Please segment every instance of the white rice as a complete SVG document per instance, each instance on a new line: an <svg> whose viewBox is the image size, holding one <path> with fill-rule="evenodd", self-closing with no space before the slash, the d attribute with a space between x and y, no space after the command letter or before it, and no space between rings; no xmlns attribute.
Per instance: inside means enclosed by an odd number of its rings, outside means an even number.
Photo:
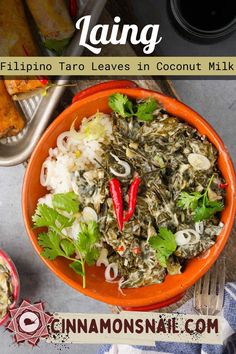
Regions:
<svg viewBox="0 0 236 354"><path fill-rule="evenodd" d="M112 138L112 120L109 115L102 113L97 113L96 115L91 117L88 119L84 118L81 125L80 130L76 135L69 131L68 132L64 132L57 138L57 147L49 150L49 155L43 164L40 178L41 184L47 188L52 193L66 193L74 190L76 193L76 186L74 180L75 171L91 171L91 166L98 167L96 160L100 162L104 152L101 143L109 142ZM88 125L95 117L98 121L103 130L103 134L100 136L87 136L86 131ZM48 202L49 198L45 201Z"/></svg>

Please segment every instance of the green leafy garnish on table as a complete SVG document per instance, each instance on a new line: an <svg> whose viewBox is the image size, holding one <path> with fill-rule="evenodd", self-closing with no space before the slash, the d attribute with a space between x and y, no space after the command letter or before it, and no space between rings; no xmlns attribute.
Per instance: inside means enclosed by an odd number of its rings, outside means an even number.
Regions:
<svg viewBox="0 0 236 354"><path fill-rule="evenodd" d="M153 112L157 109L158 105L155 99L151 97L137 104L135 104L130 100L129 100L127 96L120 93L115 93L109 97L109 101L108 102L109 106L114 112L118 113L121 117L126 118L133 116L135 116L141 121L151 121L154 119Z"/></svg>
<svg viewBox="0 0 236 354"><path fill-rule="evenodd" d="M179 198L177 204L179 207L185 210L191 210L193 213L193 219L196 223L197 222L210 219L218 212L222 211L224 209L224 205L222 202L218 201L211 201L208 196L208 192L213 180L214 175L213 175L210 180L206 189L206 190L201 193L199 192L191 192L193 193L182 192L180 193Z"/></svg>
<svg viewBox="0 0 236 354"><path fill-rule="evenodd" d="M177 244L176 246L175 236L171 231L164 227L160 227L158 234L155 236L150 237L148 242L153 249L156 250L156 255L159 262L162 267L167 267L167 261L170 256L176 250Z"/></svg>
<svg viewBox="0 0 236 354"><path fill-rule="evenodd" d="M38 242L42 249L41 255L45 258L52 260L56 259L58 257L63 257L72 262L69 265L76 273L82 276L84 289L86 286L85 264L93 265L100 255L96 245L100 237L100 233L97 223L93 221L86 223L80 223L81 230L78 234L76 239L71 238L66 235L65 229L72 226L75 222L75 218L73 215L79 211L79 203L76 195L72 192L68 193L62 194L56 194L52 197L53 209L45 204L38 205L35 213L32 218L34 228L48 227L48 231L39 233L38 238ZM61 212L69 213L69 217L62 215Z"/></svg>

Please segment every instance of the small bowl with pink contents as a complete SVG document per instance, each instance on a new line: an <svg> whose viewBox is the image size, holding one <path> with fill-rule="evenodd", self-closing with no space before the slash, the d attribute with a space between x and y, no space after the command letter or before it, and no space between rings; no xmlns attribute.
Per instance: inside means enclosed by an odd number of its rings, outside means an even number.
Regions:
<svg viewBox="0 0 236 354"><path fill-rule="evenodd" d="M3 325L9 318L9 310L14 308L18 302L20 289L20 282L18 273L16 268L13 262L6 252L0 249L0 325Z"/></svg>

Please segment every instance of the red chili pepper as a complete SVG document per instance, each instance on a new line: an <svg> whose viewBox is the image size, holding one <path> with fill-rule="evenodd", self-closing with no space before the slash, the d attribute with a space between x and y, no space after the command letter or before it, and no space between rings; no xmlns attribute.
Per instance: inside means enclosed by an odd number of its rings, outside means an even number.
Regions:
<svg viewBox="0 0 236 354"><path fill-rule="evenodd" d="M120 183L117 179L113 178L109 183L109 187L112 199L115 212L119 228L120 231L124 230L123 229L123 207L122 196L122 192L121 188Z"/></svg>
<svg viewBox="0 0 236 354"><path fill-rule="evenodd" d="M217 186L222 189L226 189L228 187L228 183L221 183Z"/></svg>
<svg viewBox="0 0 236 354"><path fill-rule="evenodd" d="M46 76L37 76L38 80L45 86L48 84L49 80Z"/></svg>
<svg viewBox="0 0 236 354"><path fill-rule="evenodd" d="M78 5L77 0L70 0L70 13L72 18L76 18L77 17L78 9Z"/></svg>
<svg viewBox="0 0 236 354"><path fill-rule="evenodd" d="M120 252L124 252L124 246L120 245L122 246L117 247L116 251Z"/></svg>
<svg viewBox="0 0 236 354"><path fill-rule="evenodd" d="M124 222L125 222L129 221L134 213L136 205L137 196L139 184L140 184L141 180L139 177L136 177L132 183L129 190L128 197L128 210L126 213L124 218Z"/></svg>
<svg viewBox="0 0 236 354"><path fill-rule="evenodd" d="M132 248L134 249L132 250L134 254L139 255L141 254L141 250L140 247L134 247L136 248Z"/></svg>

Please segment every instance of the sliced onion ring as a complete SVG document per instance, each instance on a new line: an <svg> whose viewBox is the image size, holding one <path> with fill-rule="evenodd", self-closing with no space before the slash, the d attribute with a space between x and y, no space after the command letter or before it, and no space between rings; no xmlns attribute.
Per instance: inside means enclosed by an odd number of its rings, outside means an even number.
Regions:
<svg viewBox="0 0 236 354"><path fill-rule="evenodd" d="M82 215L85 222L95 221L96 222L98 221L98 217L96 212L93 208L89 207L85 207L82 212Z"/></svg>
<svg viewBox="0 0 236 354"><path fill-rule="evenodd" d="M67 131L62 133L58 136L57 141L57 145L60 151L61 150L63 152L67 152L67 148L66 144L65 139L66 138L70 137L70 133L71 132Z"/></svg>
<svg viewBox="0 0 236 354"><path fill-rule="evenodd" d="M50 176L51 175L50 171L50 167L48 166L50 166L49 162L51 161L47 160L43 163L41 170L40 177L40 184L44 187L46 187L48 185Z"/></svg>
<svg viewBox="0 0 236 354"><path fill-rule="evenodd" d="M117 278L118 274L118 267L117 263L113 263L109 264L106 268L105 273L105 278L107 282L109 282L113 281ZM112 270L114 274L112 277L111 272Z"/></svg>
<svg viewBox="0 0 236 354"><path fill-rule="evenodd" d="M126 177L130 175L131 171L130 165L125 161L121 160L115 155L112 153L109 154L117 161L117 163L123 167L125 171L124 173L120 173L116 171L111 167L110 168L111 173L114 175L118 177Z"/></svg>
<svg viewBox="0 0 236 354"><path fill-rule="evenodd" d="M105 248L102 248L101 253L100 251L100 255L96 263L96 266L101 267L99 266L104 265L106 268L109 264L109 262L107 258L108 252L109 251Z"/></svg>
<svg viewBox="0 0 236 354"><path fill-rule="evenodd" d="M204 226L203 221L199 221L201 222L196 222L195 225L195 229L197 233L202 234L203 234L204 228Z"/></svg>
<svg viewBox="0 0 236 354"><path fill-rule="evenodd" d="M184 229L186 230L181 230L176 233L175 235L176 239L176 243L178 246L182 246L188 244L194 244L198 243L200 239L200 235L199 234L196 230L190 229Z"/></svg>
<svg viewBox="0 0 236 354"><path fill-rule="evenodd" d="M81 135L79 131L76 131L75 126L76 120L77 122L78 116L72 123L70 129L69 136L75 141L80 141L81 139Z"/></svg>
<svg viewBox="0 0 236 354"><path fill-rule="evenodd" d="M185 245L189 243L191 239L191 235L190 234L185 231L187 230L180 230L182 231L178 231L175 235L176 240L176 244L179 246L181 246Z"/></svg>

